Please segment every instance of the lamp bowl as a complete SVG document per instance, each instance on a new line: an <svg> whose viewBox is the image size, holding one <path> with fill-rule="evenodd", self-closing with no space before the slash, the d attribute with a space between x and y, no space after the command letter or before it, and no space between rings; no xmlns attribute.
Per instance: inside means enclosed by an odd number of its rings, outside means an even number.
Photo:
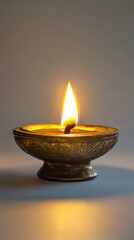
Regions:
<svg viewBox="0 0 134 240"><path fill-rule="evenodd" d="M119 134L118 129L111 127L95 125L81 125L76 127L72 130L70 134L64 134L63 130L60 125L52 124L35 124L31 125L23 126L13 129L14 138L17 144L23 151L32 156L43 161L43 165L37 174L40 178L59 181L75 181L92 179L97 176L97 172L93 168L90 163L93 160L100 157L109 151L116 143L118 139Z"/></svg>

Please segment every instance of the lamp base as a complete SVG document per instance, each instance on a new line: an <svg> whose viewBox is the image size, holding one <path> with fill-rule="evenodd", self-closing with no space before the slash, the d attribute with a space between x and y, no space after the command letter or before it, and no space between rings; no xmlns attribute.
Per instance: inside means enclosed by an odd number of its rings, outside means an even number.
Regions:
<svg viewBox="0 0 134 240"><path fill-rule="evenodd" d="M44 162L43 166L41 167L37 173L37 176L43 179L58 181L77 181L90 180L96 177L97 175L97 173L90 164L68 164L50 163Z"/></svg>

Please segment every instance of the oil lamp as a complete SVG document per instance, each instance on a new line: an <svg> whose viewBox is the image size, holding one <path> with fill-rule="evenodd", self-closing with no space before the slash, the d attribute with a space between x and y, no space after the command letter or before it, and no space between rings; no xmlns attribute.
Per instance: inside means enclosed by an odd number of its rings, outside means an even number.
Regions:
<svg viewBox="0 0 134 240"><path fill-rule="evenodd" d="M108 152L116 143L118 139L119 134L117 129L112 127L103 126L97 125L77 125L78 119L78 115L75 97L70 83L68 83L64 104L63 112L62 116L61 125L55 124L35 124L18 127L13 130L14 137L17 144L23 151L44 162L42 166L37 173L40 178L58 181L75 181L92 179L97 176L97 172L93 168L90 163L94 159L98 158Z"/></svg>

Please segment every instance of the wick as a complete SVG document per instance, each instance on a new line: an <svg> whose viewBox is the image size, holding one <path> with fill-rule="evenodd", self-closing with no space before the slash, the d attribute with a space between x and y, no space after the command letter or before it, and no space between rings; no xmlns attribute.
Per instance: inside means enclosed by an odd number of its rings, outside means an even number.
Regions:
<svg viewBox="0 0 134 240"><path fill-rule="evenodd" d="M70 124L72 125L67 124L69 125L66 125L64 132L64 134L69 134L71 130L71 129L75 127L75 124Z"/></svg>

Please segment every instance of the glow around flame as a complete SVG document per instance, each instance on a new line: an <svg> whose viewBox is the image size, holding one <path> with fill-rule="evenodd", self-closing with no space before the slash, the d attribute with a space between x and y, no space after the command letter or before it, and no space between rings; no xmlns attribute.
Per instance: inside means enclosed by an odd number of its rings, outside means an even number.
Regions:
<svg viewBox="0 0 134 240"><path fill-rule="evenodd" d="M74 124L76 125L78 121L78 114L76 102L75 98L70 82L68 82L68 84L65 97L63 109L61 124L62 126L66 126L67 124L72 125L70 124Z"/></svg>

